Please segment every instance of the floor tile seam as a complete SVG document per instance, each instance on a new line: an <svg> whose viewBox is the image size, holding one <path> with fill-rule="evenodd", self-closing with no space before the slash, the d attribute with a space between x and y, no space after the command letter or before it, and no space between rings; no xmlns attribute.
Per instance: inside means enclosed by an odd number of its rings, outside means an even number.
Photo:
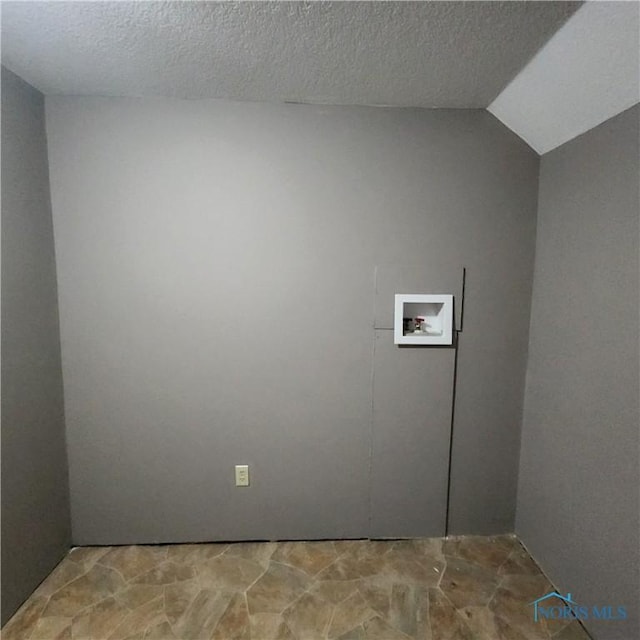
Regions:
<svg viewBox="0 0 640 640"><path fill-rule="evenodd" d="M281 617L284 623L285 622L284 618L284 614L287 610L301 599L308 592L305 590L292 600L287 603L280 611L274 614Z"/></svg>
<svg viewBox="0 0 640 640"><path fill-rule="evenodd" d="M426 590L426 600L427 614L427 618L425 622L428 626L430 634L431 637L432 635L431 620L431 604L429 596L429 587L427 587Z"/></svg>
<svg viewBox="0 0 640 640"><path fill-rule="evenodd" d="M253 635L251 631L251 614L249 610L249 607L247 595L247 591L246 589L243 593L245 605L247 613L247 621L249 628L249 640L261 640L259 639L255 639L252 637Z"/></svg>
<svg viewBox="0 0 640 640"><path fill-rule="evenodd" d="M509 561L514 553L516 553L516 549L514 547L509 553L503 562L496 568L495 572L497 576L503 575L499 573L501 570Z"/></svg>
<svg viewBox="0 0 640 640"><path fill-rule="evenodd" d="M123 581L125 585L131 586L130 582L141 575L142 575L146 572L142 572L138 575L134 576L128 580L125 577L119 570L114 567L107 566L97 561L93 566L99 563L101 567L114 571ZM83 575L87 575L88 571L83 574Z"/></svg>
<svg viewBox="0 0 640 640"><path fill-rule="evenodd" d="M336 613L338 608L340 604L344 603L347 599L353 595L353 592L338 602L334 603L328 600L321 596L318 596L329 606L331 610L331 614L325 626L323 634L323 638L330 640L329 636L329 632L332 624L335 618ZM356 587L357 592L362 596L362 595ZM307 589L305 591L312 595ZM360 623L358 626L364 623ZM372 609L369 607L370 611Z"/></svg>
<svg viewBox="0 0 640 640"><path fill-rule="evenodd" d="M360 595L365 604L370 615L360 621L360 623L356 626L363 626L367 623L376 618L379 618L395 629L387 619L385 615L373 608L366 598L359 589L359 587L366 578L361 578L357 581L361 584L356 586L357 593ZM341 604L354 594L353 593L339 603L335 605L336 610L340 603ZM389 589L389 605L391 605L392 589Z"/></svg>
<svg viewBox="0 0 640 640"><path fill-rule="evenodd" d="M504 622L504 623L511 624L513 621L508 618L497 611L490 612L494 615L494 617ZM552 636L546 628L542 631L546 634L546 638L543 640L552 640ZM520 631L521 635L526 636L525 632Z"/></svg>
<svg viewBox="0 0 640 640"><path fill-rule="evenodd" d="M38 621L43 617L42 615L46 609L48 605L51 598L51 595L47 596L39 596L41 597L45 597L46 601L37 617L29 634L29 638L24 639L29 640L34 631ZM23 604L26 605L29 599ZM18 618L15 619L18 620Z"/></svg>
<svg viewBox="0 0 640 640"><path fill-rule="evenodd" d="M32 638L33 634L34 633L39 620L43 618L42 617L41 612L40 615L39 615L31 626L31 628L28 634L29 635L24 638L24 640L29 640Z"/></svg>
<svg viewBox="0 0 640 640"><path fill-rule="evenodd" d="M167 560L163 560L159 563L154 564L154 566L141 571L127 579L117 568L109 565L104 564L99 558L93 565L94 566L97 564L104 568L110 569L116 572L122 578L125 583L132 585L134 580L145 574L152 570L156 569ZM85 575L89 572L86 570Z"/></svg>
<svg viewBox="0 0 640 640"><path fill-rule="evenodd" d="M275 564L283 566L287 568L288 569L292 569L296 572L299 573L304 574L305 577L309 578L309 575L304 571L295 567L282 562L277 560L271 560L269 566L265 571L265 574L271 566L271 564Z"/></svg>
<svg viewBox="0 0 640 640"><path fill-rule="evenodd" d="M200 572L197 567L194 566L195 576L195 580L197 584L198 589L198 593L204 589L203 583L201 579L201 575ZM166 585L165 588L166 590Z"/></svg>
<svg viewBox="0 0 640 640"><path fill-rule="evenodd" d="M143 638L147 636L145 635L154 627L159 626L167 622L171 629L170 623L168 623L168 619L164 613L162 615L163 620L159 622L155 621L149 622L148 624L141 633L142 633Z"/></svg>
<svg viewBox="0 0 640 640"><path fill-rule="evenodd" d="M374 608L363 593L360 587L362 586L362 580L359 580L360 584L356 585L356 589L366 603L369 608L374 612L374 614L384 619L385 616L381 612ZM391 605L391 601L393 590L393 584L396 583L391 583L388 591L388 595L389 609ZM340 602L345 602L346 598L345 599Z"/></svg>
<svg viewBox="0 0 640 640"><path fill-rule="evenodd" d="M331 615L329 616L329 620L326 627L324 637L328 640L329 640L329 632L335 616L337 608L337 605L333 605L332 608Z"/></svg>
<svg viewBox="0 0 640 640"><path fill-rule="evenodd" d="M249 561L264 567L265 560L268 566L272 560L272 557L276 550L275 548L271 555L263 561L259 561L258 559L254 558L248 558L244 556L231 553L227 553L231 547L231 545L228 546L230 548L218 555L208 559L209 560L213 560L220 557L224 555L228 558L233 559L239 559Z"/></svg>
<svg viewBox="0 0 640 640"><path fill-rule="evenodd" d="M270 567L271 561L270 561L266 568L261 565L260 565L263 569L263 570L258 577L247 586L243 589L246 598L246 595L251 588L267 573ZM248 609L248 599L247 601L247 611Z"/></svg>
<svg viewBox="0 0 640 640"><path fill-rule="evenodd" d="M575 618L574 617L574 621L578 623L588 639L593 640L593 637L589 632L584 626L579 619ZM552 640L553 640L558 637L563 632L566 627L560 628L557 632L550 636ZM573 621L570 623L569 624L573 624Z"/></svg>
<svg viewBox="0 0 640 640"><path fill-rule="evenodd" d="M290 602L283 610L280 615L283 615L286 610L292 606L301 599L304 595L308 595L313 596L314 594L309 590L314 586L315 582L310 583L305 589L303 589L299 596ZM329 605L333 604L324 598L318 595L317 595L322 601Z"/></svg>
<svg viewBox="0 0 640 640"><path fill-rule="evenodd" d="M225 548L219 553L212 557L207 559L214 559L226 554L230 551L232 547L232 543L202 543L203 545L206 544L219 544L224 545Z"/></svg>
<svg viewBox="0 0 640 640"><path fill-rule="evenodd" d="M143 606L149 605L153 602L162 598L164 603L164 596L158 596L152 599L133 609L129 610L127 614L114 629L114 632L125 623L128 617L129 617L139 609ZM148 627L144 627L146 628L141 632L144 636ZM111 638L113 636L113 632L109 637L107 638ZM125 638L128 636L124 636ZM163 610L164 613L164 607Z"/></svg>
<svg viewBox="0 0 640 640"><path fill-rule="evenodd" d="M507 577L507 575L501 575L503 576L498 575L498 581L492 593L485 606L488 610L495 614L489 607L491 603L494 599Z"/></svg>
<svg viewBox="0 0 640 640"><path fill-rule="evenodd" d="M383 540L377 540L374 542L389 542L389 548L381 555L386 555L396 548L396 546L400 544L404 540L391 540L387 541ZM412 539L407 539L410 540L414 540Z"/></svg>
<svg viewBox="0 0 640 640"><path fill-rule="evenodd" d="M326 628L324 637L328 640L335 640L341 636L330 636L328 631L331 631L331 626L336 616L338 609L338 604L332 604L332 609L331 616L328 623ZM346 630L345 632L339 635L343 635L360 627L380 614L369 607L369 611L373 612L373 615L369 617L365 620L361 620L356 626ZM344 603L344 600L340 601Z"/></svg>
<svg viewBox="0 0 640 640"><path fill-rule="evenodd" d="M316 576L334 566L343 556L346 552L346 551L341 554L337 554L337 557L329 564L316 574Z"/></svg>
<svg viewBox="0 0 640 640"><path fill-rule="evenodd" d="M75 580L83 576L87 573L83 566L73 560L67 555L47 576L34 591L32 595L37 596L37 591L43 586L47 579L51 577L58 567L62 565L62 563L69 562L74 564L84 571L83 572L71 579L65 582L53 591L46 597L50 597L56 592L60 590L70 584Z"/></svg>
<svg viewBox="0 0 640 640"><path fill-rule="evenodd" d="M347 547L341 553L336 549L335 544L337 542L358 543L365 544L373 540L366 538L368 539L353 539L339 540L341 539L331 541L333 545L336 550L337 556L335 562L353 550Z"/></svg>
<svg viewBox="0 0 640 640"><path fill-rule="evenodd" d="M381 616L381 619L389 625L392 629L398 633L402 634L407 640L417 640L416 636L412 636L405 633L401 630L394 626L383 618ZM400 639L403 640L405 639Z"/></svg>
<svg viewBox="0 0 640 640"><path fill-rule="evenodd" d="M172 586L174 586L179 583L172 583L167 585L163 585L163 611L165 616L174 636L178 637L177 626L184 617L191 607L200 593L205 590L196 576L196 580L198 589L194 596L189 600L184 610L178 617L174 623L171 623L166 613L166 604L167 589ZM220 589L215 591L220 593Z"/></svg>
<svg viewBox="0 0 640 640"><path fill-rule="evenodd" d="M564 625L554 633L549 629L548 630L547 621L545 621L545 626L547 629L549 633L550 637L552 637L559 634L560 633L568 626L574 621L576 621L580 622L578 618L573 615L571 615L569 621L564 621Z"/></svg>
<svg viewBox="0 0 640 640"><path fill-rule="evenodd" d="M440 586L446 572L448 568L448 562L447 558L443 553L443 566L438 579L436 586L436 588L440 589Z"/></svg>
<svg viewBox="0 0 640 640"><path fill-rule="evenodd" d="M163 610L165 617L174 636L177 637L175 630L173 625L166 614L167 608L166 594L167 586L163 586Z"/></svg>
<svg viewBox="0 0 640 640"><path fill-rule="evenodd" d="M73 622L77 617L81 615L85 615L89 610L111 598L115 599L115 594L111 594L98 600L74 612L73 616L69 616ZM44 613L44 608L42 612L38 618L49 617L57 617L55 616L43 616L42 613ZM124 607L129 611L131 611L128 607Z"/></svg>
<svg viewBox="0 0 640 640"><path fill-rule="evenodd" d="M225 615L233 603L235 595L239 595L241 593L237 590L230 598L216 622L212 630L212 634L210 640L213 640L220 625ZM247 611L247 618L248 616L248 609Z"/></svg>
<svg viewBox="0 0 640 640"><path fill-rule="evenodd" d="M438 587L438 589L443 597L449 604L453 610L455 615L471 633L473 636L473 631L467 623L464 617L458 608L453 602L447 595L447 594ZM431 627L432 633L433 631L433 627ZM431 624L431 617L430 622Z"/></svg>
<svg viewBox="0 0 640 640"><path fill-rule="evenodd" d="M272 561L277 564L283 565L289 568L293 569L298 572L304 573L311 580L315 580L318 575L327 568L332 565L327 565L327 566L318 571L313 574L308 573L307 571L287 562L283 560L270 560L270 565ZM266 570L268 570L268 566Z"/></svg>

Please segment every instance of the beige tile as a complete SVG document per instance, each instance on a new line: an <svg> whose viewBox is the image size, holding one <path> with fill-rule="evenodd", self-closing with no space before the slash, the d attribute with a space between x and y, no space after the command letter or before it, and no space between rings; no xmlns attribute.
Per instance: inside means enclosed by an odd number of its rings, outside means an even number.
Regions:
<svg viewBox="0 0 640 640"><path fill-rule="evenodd" d="M57 640L71 634L71 618L65 617L48 617L46 618L40 618L36 624L30 636L30 640Z"/></svg>
<svg viewBox="0 0 640 640"><path fill-rule="evenodd" d="M358 590L365 600L370 608L384 618L388 615L391 605L391 592L394 584L387 580L373 580L364 580L358 581L357 586Z"/></svg>
<svg viewBox="0 0 640 640"><path fill-rule="evenodd" d="M73 640L72 635L71 627L69 626L61 630L56 636L48 636L48 640Z"/></svg>
<svg viewBox="0 0 640 640"><path fill-rule="evenodd" d="M516 539L512 536L461 536L446 540L444 547L445 554L460 558L484 568L497 571L508 558L517 543Z"/></svg>
<svg viewBox="0 0 640 640"><path fill-rule="evenodd" d="M199 581L203 587L220 590L231 593L238 591L244 591L252 584L265 572L265 568L256 561L237 556L230 556L225 554L201 563L196 569Z"/></svg>
<svg viewBox="0 0 640 640"><path fill-rule="evenodd" d="M85 573L84 567L78 563L70 561L65 558L41 584L33 594L37 596L50 596L51 594Z"/></svg>
<svg viewBox="0 0 640 640"><path fill-rule="evenodd" d="M349 631L376 617L376 612L370 608L367 602L358 591L337 605L329 627L328 636L329 639L337 638Z"/></svg>
<svg viewBox="0 0 640 640"><path fill-rule="evenodd" d="M192 567L170 561L165 561L154 568L138 576L131 581L135 584L166 585L188 580L195 577L195 571Z"/></svg>
<svg viewBox="0 0 640 640"><path fill-rule="evenodd" d="M382 564L382 572L395 582L405 581L424 586L437 586L441 579L445 566L444 560L437 556L432 556L421 553L413 546L396 546L384 556Z"/></svg>
<svg viewBox="0 0 640 640"><path fill-rule="evenodd" d="M282 622L278 628L274 640L301 640L303 639L296 638L285 622Z"/></svg>
<svg viewBox="0 0 640 640"><path fill-rule="evenodd" d="M501 575L537 575L541 573L540 569L531 557L518 542L514 547L506 561L500 567L498 573Z"/></svg>
<svg viewBox="0 0 640 640"><path fill-rule="evenodd" d="M409 640L410 637L398 630L393 628L386 622L379 617L376 617L366 622L363 625L366 640Z"/></svg>
<svg viewBox="0 0 640 640"><path fill-rule="evenodd" d="M430 630L429 621L429 598L427 586L408 584L393 584L389 612L383 619L396 629L412 637L424 639Z"/></svg>
<svg viewBox="0 0 640 640"><path fill-rule="evenodd" d="M368 543L370 541L359 539L353 540L339 540L331 541L339 556L345 553L353 550L358 548L358 547Z"/></svg>
<svg viewBox="0 0 640 640"><path fill-rule="evenodd" d="M84 571L88 571L95 563L112 549L112 547L106 546L100 547L76 547L69 552L67 559L80 565Z"/></svg>
<svg viewBox="0 0 640 640"><path fill-rule="evenodd" d="M368 549L362 544L349 548L339 556L337 560L318 573L317 578L321 580L353 580L373 576L377 574L382 570L383 566L381 559L383 555L378 551L380 543L374 543L375 547Z"/></svg>
<svg viewBox="0 0 640 640"><path fill-rule="evenodd" d="M329 542L313 542L303 543L293 542L291 543L281 543L272 555L272 559L294 567L306 573L312 577L327 567L338 558L338 553L333 543Z"/></svg>
<svg viewBox="0 0 640 640"><path fill-rule="evenodd" d="M147 629L144 635L144 640L180 640L175 635L169 623L166 620Z"/></svg>
<svg viewBox="0 0 640 640"><path fill-rule="evenodd" d="M185 612L173 626L176 635L182 640L210 640L219 621L226 610L232 597L215 590L204 589L200 591Z"/></svg>
<svg viewBox="0 0 640 640"><path fill-rule="evenodd" d="M500 638L494 615L487 607L465 607L459 611L468 626L474 634L474 640L491 640Z"/></svg>
<svg viewBox="0 0 640 640"><path fill-rule="evenodd" d="M281 614L271 613L258 613L249 616L250 632L250 637L254 640L274 640L278 633L283 620Z"/></svg>
<svg viewBox="0 0 640 640"><path fill-rule="evenodd" d="M528 603L549 592L554 590L553 586L543 574L535 575L508 575L503 577L500 583L500 589L515 599Z"/></svg>
<svg viewBox="0 0 640 640"><path fill-rule="evenodd" d="M248 611L244 594L239 593L234 595L216 626L213 634L210 640L250 640L250 629Z"/></svg>
<svg viewBox="0 0 640 640"><path fill-rule="evenodd" d="M392 549L398 551L409 550L418 556L425 558L431 558L435 560L444 561L443 546L443 538L423 538L421 539L401 540L397 541L393 544Z"/></svg>
<svg viewBox="0 0 640 640"><path fill-rule="evenodd" d="M336 639L338 640L366 640L366 633L363 625L355 628L347 632L343 635Z"/></svg>
<svg viewBox="0 0 640 640"><path fill-rule="evenodd" d="M203 543L201 544L194 544L170 545L167 550L167 559L176 562L196 566L202 562L218 556L225 552L229 547L229 545L220 543L210 544Z"/></svg>
<svg viewBox="0 0 640 640"><path fill-rule="evenodd" d="M199 581L194 579L166 586L164 589L164 602L165 614L170 624L175 625L179 619L183 616L197 596L201 589Z"/></svg>
<svg viewBox="0 0 640 640"><path fill-rule="evenodd" d="M160 597L144 604L134 610L129 612L115 629L107 636L108 640L124 640L129 636L133 634L146 632L147 629L163 622L164 618L163 598Z"/></svg>
<svg viewBox="0 0 640 640"><path fill-rule="evenodd" d="M574 621L573 617L569 618L566 618L554 620L555 619L544 619L544 625L549 635L553 636L557 634Z"/></svg>
<svg viewBox="0 0 640 640"><path fill-rule="evenodd" d="M227 556L237 557L242 558L256 562L266 569L273 554L279 545L272 542L239 542L230 544L225 552Z"/></svg>
<svg viewBox="0 0 640 640"><path fill-rule="evenodd" d="M118 627L129 614L130 610L121 604L113 597L109 597L74 617L72 624L72 633L74 640L84 640L87 638L106 638L112 631Z"/></svg>
<svg viewBox="0 0 640 640"><path fill-rule="evenodd" d="M46 607L43 616L63 616L72 617L84 609L112 595L124 587L125 583L119 573L111 569L95 563L88 572L64 586L52 595Z"/></svg>
<svg viewBox="0 0 640 640"><path fill-rule="evenodd" d="M554 635L553 636L553 640L591 640L589 635L579 621L575 620Z"/></svg>
<svg viewBox="0 0 640 640"><path fill-rule="evenodd" d="M143 546L124 546L113 548L98 560L101 565L106 566L118 571L127 581L154 568L157 564L157 556L151 551Z"/></svg>
<svg viewBox="0 0 640 640"><path fill-rule="evenodd" d="M317 594L325 600L333 604L337 604L357 592L362 584L369 584L359 579L349 581L337 580L315 580L308 589L310 593Z"/></svg>
<svg viewBox="0 0 640 640"><path fill-rule="evenodd" d="M129 609L133 609L151 600L164 595L164 586L160 585L133 584L116 593L115 597L121 604Z"/></svg>
<svg viewBox="0 0 640 640"><path fill-rule="evenodd" d="M100 601L105 597L93 591L90 582L84 574L53 594L48 603L45 611L45 615L50 616L61 616L72 617L78 612Z"/></svg>
<svg viewBox="0 0 640 640"><path fill-rule="evenodd" d="M499 583L499 579L495 572L464 560L456 557L450 557L447 563L446 569L440 583L440 588L456 607L461 608L467 606L486 606L493 595Z"/></svg>
<svg viewBox="0 0 640 640"><path fill-rule="evenodd" d="M307 574L286 565L280 564L274 561L270 565L268 570L247 590L247 600L250 613L280 613L300 595L310 585L310 580Z"/></svg>
<svg viewBox="0 0 640 640"><path fill-rule="evenodd" d="M251 640L408 640L551 640L586 640L585 631L576 623L535 623L528 603L553 588L513 536L471 537L390 541L361 541L207 544L110 547L88 547L72 550L1 632L5 640Z"/></svg>
<svg viewBox="0 0 640 640"><path fill-rule="evenodd" d="M494 620L497 631L497 636L498 640L548 640L548 636L542 627L533 628L526 632L520 627L507 618L495 615ZM494 640L488 638L485 640Z"/></svg>
<svg viewBox="0 0 640 640"><path fill-rule="evenodd" d="M431 588L429 591L429 615L431 630L431 635L433 640L474 640L472 631L449 599L438 588Z"/></svg>
<svg viewBox="0 0 640 640"><path fill-rule="evenodd" d="M282 617L295 636L307 640L322 640L325 636L325 632L331 619L333 611L333 606L321 597L310 593L305 593L284 611Z"/></svg>
<svg viewBox="0 0 640 640"><path fill-rule="evenodd" d="M489 609L494 613L496 625L503 635L509 635L516 636L518 640L520 635L531 640L545 640L549 638L545 622L535 622L533 615L533 608L529 603L550 590L543 576L506 576L489 604Z"/></svg>
<svg viewBox="0 0 640 640"><path fill-rule="evenodd" d="M168 559L169 549L174 545L160 544L152 544L150 545L144 545L144 548L155 556L157 564L159 564L164 561Z"/></svg>
<svg viewBox="0 0 640 640"><path fill-rule="evenodd" d="M9 620L2 630L2 635L5 640L23 640L29 636L35 626L47 603L47 598L43 596L37 596L28 599L18 610L14 616Z"/></svg>

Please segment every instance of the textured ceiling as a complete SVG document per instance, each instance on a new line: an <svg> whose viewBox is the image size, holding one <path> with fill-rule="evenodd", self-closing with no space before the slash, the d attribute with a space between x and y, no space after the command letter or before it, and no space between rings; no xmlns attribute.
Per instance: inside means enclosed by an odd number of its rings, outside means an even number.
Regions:
<svg viewBox="0 0 640 640"><path fill-rule="evenodd" d="M585 132L640 101L640 5L636 2L588 2L577 11L489 107L489 111L514 131L539 153L544 153Z"/></svg>
<svg viewBox="0 0 640 640"><path fill-rule="evenodd" d="M324 103L474 108L487 106L581 3L573 2L102 2L2 2L2 47L3 63L46 94L130 96L174 96L186 98L225 98L259 101L295 101Z"/></svg>

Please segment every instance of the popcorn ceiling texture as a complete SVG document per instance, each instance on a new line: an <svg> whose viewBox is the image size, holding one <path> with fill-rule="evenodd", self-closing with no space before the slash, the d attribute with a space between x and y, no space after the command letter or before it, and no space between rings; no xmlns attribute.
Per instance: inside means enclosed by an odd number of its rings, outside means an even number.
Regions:
<svg viewBox="0 0 640 640"><path fill-rule="evenodd" d="M575 2L223 2L2 2L2 63L46 94L122 96L169 96L185 98L224 98L255 101L296 101L317 103L470 108L485 108L581 3Z"/></svg>

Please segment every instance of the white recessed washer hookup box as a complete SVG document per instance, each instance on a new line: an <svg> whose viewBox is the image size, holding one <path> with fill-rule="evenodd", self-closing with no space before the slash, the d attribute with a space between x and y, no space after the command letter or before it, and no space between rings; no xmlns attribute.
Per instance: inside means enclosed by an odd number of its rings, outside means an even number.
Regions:
<svg viewBox="0 0 640 640"><path fill-rule="evenodd" d="M401 345L451 345L453 341L453 302L454 296L449 294L395 294L394 343Z"/></svg>

